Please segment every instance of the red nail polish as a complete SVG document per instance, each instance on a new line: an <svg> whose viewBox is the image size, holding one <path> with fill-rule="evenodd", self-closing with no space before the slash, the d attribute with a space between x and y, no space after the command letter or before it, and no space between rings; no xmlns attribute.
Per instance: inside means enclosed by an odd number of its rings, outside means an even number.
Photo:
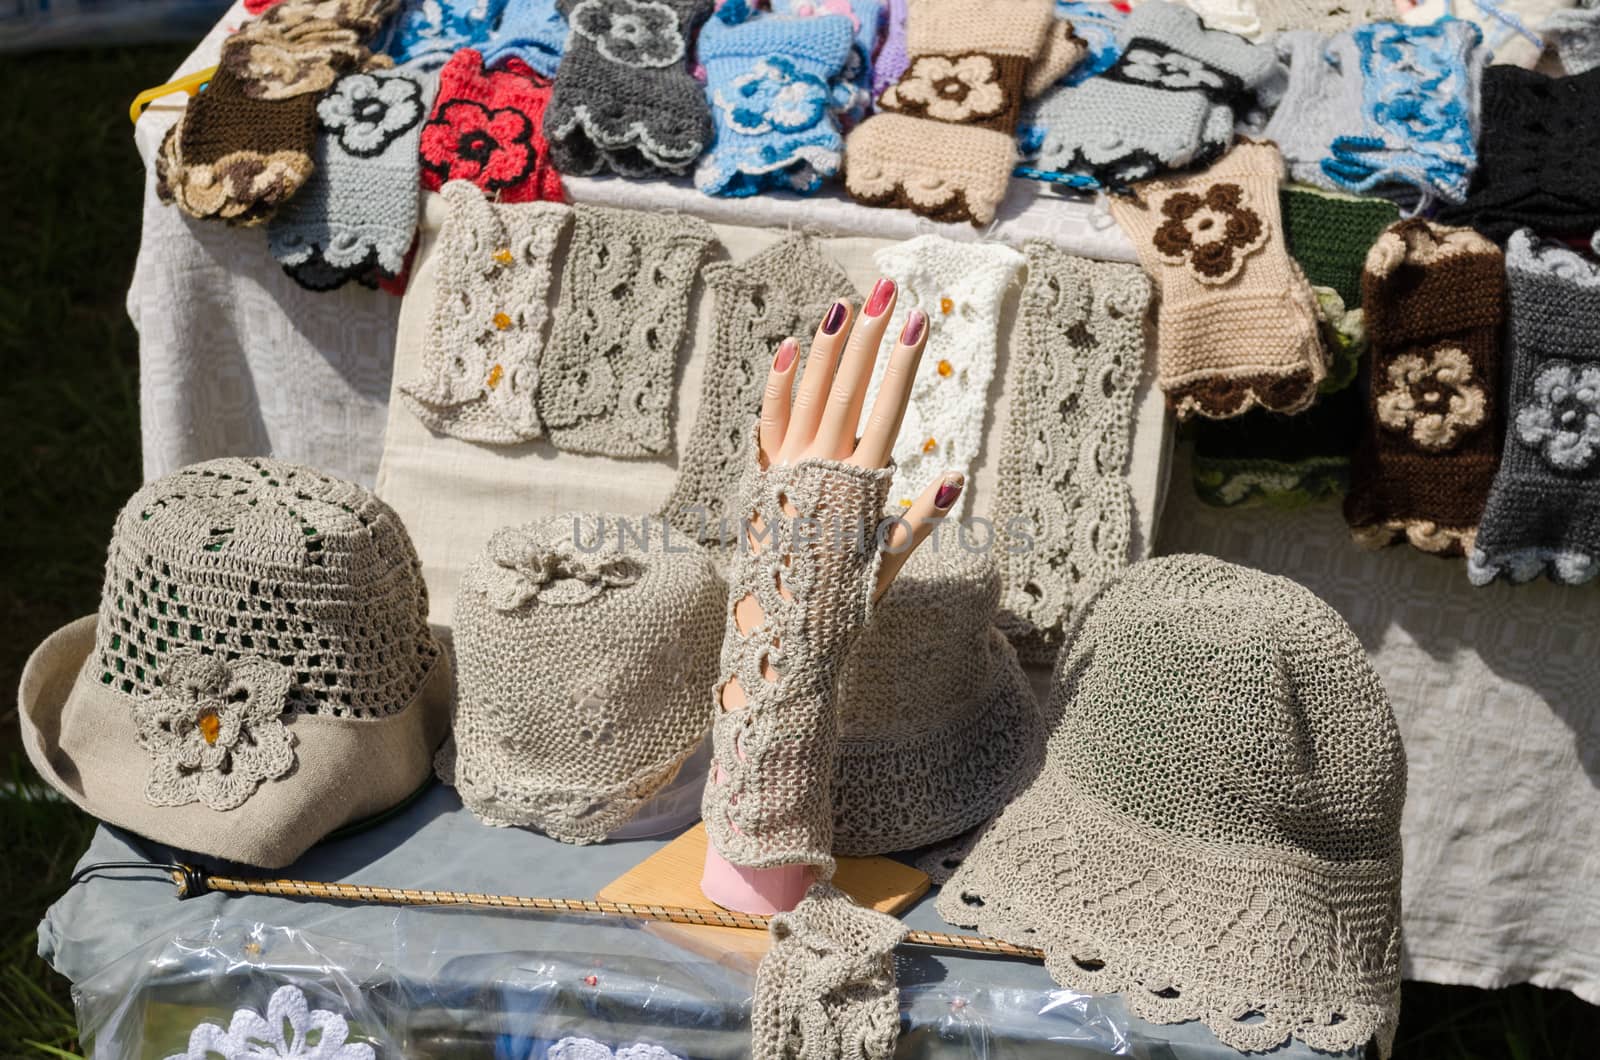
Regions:
<svg viewBox="0 0 1600 1060"><path fill-rule="evenodd" d="M864 310L864 314L868 316L880 316L885 312L896 290L894 281L887 278L880 278L875 285Z"/></svg>
<svg viewBox="0 0 1600 1060"><path fill-rule="evenodd" d="M796 341L792 338L786 338L780 344L774 357L773 368L776 372L782 373L787 371L794 362L798 349Z"/></svg>
<svg viewBox="0 0 1600 1060"><path fill-rule="evenodd" d="M936 508L943 510L947 510L953 505L960 494L963 485L962 481L944 481L936 493L934 501Z"/></svg>
<svg viewBox="0 0 1600 1060"><path fill-rule="evenodd" d="M829 309L822 324L822 332L827 335L835 335L842 327L847 315L847 306L841 301L836 301Z"/></svg>
<svg viewBox="0 0 1600 1060"><path fill-rule="evenodd" d="M927 320L926 314L921 309L914 309L909 314L902 330L899 341L902 346L911 346L916 344L921 338L926 326Z"/></svg>

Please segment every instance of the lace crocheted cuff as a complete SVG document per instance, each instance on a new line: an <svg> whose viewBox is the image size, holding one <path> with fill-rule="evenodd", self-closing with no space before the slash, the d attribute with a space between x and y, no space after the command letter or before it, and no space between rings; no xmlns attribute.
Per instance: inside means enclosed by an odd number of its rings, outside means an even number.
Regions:
<svg viewBox="0 0 1600 1060"><path fill-rule="evenodd" d="M703 257L715 241L710 226L696 217L577 205L572 236L562 277L560 300L540 368L538 410L552 443L561 450L619 457L656 457L672 452L670 412L678 351L687 332L690 294Z"/></svg>
<svg viewBox="0 0 1600 1060"><path fill-rule="evenodd" d="M754 1060L782 1060L789 1057L848 1058L852 1060L887 1060L893 1054L899 1031L898 991L892 952L905 936L905 926L894 917L856 905L849 896L828 884L815 884L795 910L775 916L770 927L771 944L758 969L752 1011Z"/></svg>
<svg viewBox="0 0 1600 1060"><path fill-rule="evenodd" d="M559 174L550 166L549 149L540 130L551 90L549 85L528 75L528 70L515 60L507 60L506 68L486 72L481 54L466 48L454 55L439 75L440 86L436 104L422 132L419 145L423 188L437 192L450 180L468 180L502 204L541 200L562 202L564 195Z"/></svg>
<svg viewBox="0 0 1600 1060"><path fill-rule="evenodd" d="M720 19L709 20L699 38L698 52L707 74L706 92L715 126L715 143L696 168L695 186L707 194L747 197L772 187L810 194L838 170L844 144L830 108L829 80L837 76L852 52L852 27L849 18L834 16L809 18L772 15L730 26Z"/></svg>
<svg viewBox="0 0 1600 1060"><path fill-rule="evenodd" d="M750 868L809 863L833 871L831 785L838 744L835 690L837 672L870 613L880 558L878 534L893 469L866 469L834 460L809 459L793 464L748 468L736 512L745 525L729 578L729 605L717 699L730 682L738 682L748 706L719 712L713 728L714 758L703 801L703 815L712 844L728 862ZM745 633L735 620L737 606L752 596L765 617Z"/></svg>
<svg viewBox="0 0 1600 1060"><path fill-rule="evenodd" d="M608 169L626 177L684 174L710 143L714 132L704 91L689 73L685 62L694 28L711 10L711 0L556 0L571 29L543 127L559 171L586 176Z"/></svg>
<svg viewBox="0 0 1600 1060"><path fill-rule="evenodd" d="M702 270L702 280L713 299L714 330L705 364L697 417L680 461L677 480L659 515L676 529L704 543L732 544L737 534L726 524L744 468L754 460L749 426L758 415L768 367L776 347L784 338L806 334L834 300L854 294L849 278L809 237L794 234L739 264L715 263Z"/></svg>
<svg viewBox="0 0 1600 1060"><path fill-rule="evenodd" d="M448 208L434 248L435 278L418 375L400 386L402 401L432 431L472 442L507 445L539 438L543 431L536 407L542 339L548 315L547 302L556 247L572 216L572 208L556 203L497 204L487 199L475 185L458 179L444 186L443 197Z"/></svg>

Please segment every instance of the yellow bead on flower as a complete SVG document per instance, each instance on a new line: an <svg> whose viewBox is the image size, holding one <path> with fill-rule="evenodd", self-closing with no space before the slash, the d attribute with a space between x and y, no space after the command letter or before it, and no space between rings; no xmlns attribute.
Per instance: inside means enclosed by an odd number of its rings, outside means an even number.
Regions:
<svg viewBox="0 0 1600 1060"><path fill-rule="evenodd" d="M486 383L487 387L492 390L497 387L503 376L503 368L501 364L497 363L491 366Z"/></svg>
<svg viewBox="0 0 1600 1060"><path fill-rule="evenodd" d="M508 248L503 247L496 250L493 255L494 260L503 265L508 265L512 264L514 259L512 253Z"/></svg>
<svg viewBox="0 0 1600 1060"><path fill-rule="evenodd" d="M207 745L214 745L219 737L221 725L219 714L213 709L207 708L200 712L197 718L197 725Z"/></svg>
<svg viewBox="0 0 1600 1060"><path fill-rule="evenodd" d="M941 313L948 316L953 310L954 304L951 298L947 297L942 297L939 304Z"/></svg>
<svg viewBox="0 0 1600 1060"><path fill-rule="evenodd" d="M953 367L947 359L942 359L938 361L936 368L939 376L947 378L953 373Z"/></svg>
<svg viewBox="0 0 1600 1060"><path fill-rule="evenodd" d="M930 436L926 439L922 445L922 452L926 454L934 452L937 448L938 444L935 438Z"/></svg>
<svg viewBox="0 0 1600 1060"><path fill-rule="evenodd" d="M912 506L913 502L910 498L902 498L899 502L900 507L904 508L908 508Z"/></svg>
<svg viewBox="0 0 1600 1060"><path fill-rule="evenodd" d="M494 326L500 330L506 330L512 325L512 318L503 311L495 313L492 319Z"/></svg>

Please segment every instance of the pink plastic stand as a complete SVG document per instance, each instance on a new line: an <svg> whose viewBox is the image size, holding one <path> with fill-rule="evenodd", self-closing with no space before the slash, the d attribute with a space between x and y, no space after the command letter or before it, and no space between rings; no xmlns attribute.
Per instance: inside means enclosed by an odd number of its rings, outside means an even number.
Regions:
<svg viewBox="0 0 1600 1060"><path fill-rule="evenodd" d="M738 912L765 915L790 911L800 902L815 878L815 867L804 865L789 865L763 869L744 868L727 862L708 841L706 859L701 884L702 893L718 906Z"/></svg>

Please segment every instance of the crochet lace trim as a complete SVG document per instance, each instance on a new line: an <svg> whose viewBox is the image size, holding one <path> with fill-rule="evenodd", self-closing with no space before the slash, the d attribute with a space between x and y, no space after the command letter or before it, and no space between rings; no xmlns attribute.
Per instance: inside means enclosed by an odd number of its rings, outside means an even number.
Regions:
<svg viewBox="0 0 1600 1060"><path fill-rule="evenodd" d="M1390 518L1365 526L1351 527L1351 539L1362 548L1376 551L1402 540L1419 550L1445 557L1463 556L1473 551L1477 527L1443 527L1433 520Z"/></svg>
<svg viewBox="0 0 1600 1060"><path fill-rule="evenodd" d="M1474 585L1485 586L1502 575L1515 584L1526 583L1543 574L1564 585L1581 585L1600 575L1600 553L1577 548L1529 547L1489 553L1481 549L1473 548L1468 561L1468 576Z"/></svg>
<svg viewBox="0 0 1600 1060"><path fill-rule="evenodd" d="M213 1060L219 1056L227 1060L291 1060L314 1057L318 1060L374 1060L375 1052L370 1044L349 1041L351 1031L345 1014L323 1009L312 1009L301 990L291 984L277 988L270 997L264 1015L251 1008L237 1008L226 1028L211 1022L200 1023L191 1031L185 1052L171 1055L165 1060Z"/></svg>

